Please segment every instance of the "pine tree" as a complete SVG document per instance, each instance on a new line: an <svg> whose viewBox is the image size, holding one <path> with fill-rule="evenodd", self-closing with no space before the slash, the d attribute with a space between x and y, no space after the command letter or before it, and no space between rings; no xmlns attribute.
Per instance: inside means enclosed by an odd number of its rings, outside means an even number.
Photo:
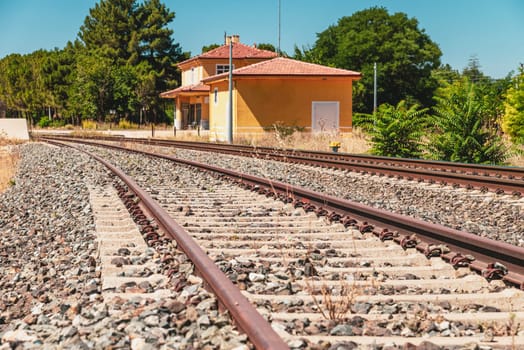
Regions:
<svg viewBox="0 0 524 350"><path fill-rule="evenodd" d="M81 40L89 52L96 52L97 55L111 59L116 64L125 64L131 56L129 48L129 43L136 30L136 13L137 9L136 0L102 0L89 10L89 16L86 17L78 35Z"/></svg>
<svg viewBox="0 0 524 350"><path fill-rule="evenodd" d="M141 109L148 109L155 117L160 111L159 92L177 86L180 80L180 75L176 68L176 63L187 57L182 53L179 44L174 43L172 37L173 31L167 26L176 16L159 0L147 0L138 4L137 0L101 0L90 12L79 32L79 37L85 45L89 57L100 57L102 61L109 60L113 66L107 78L114 80L104 84L105 90L104 95L109 98L108 103L101 104L106 98L97 98L97 114L99 118L110 109L115 111L120 116L127 116L133 113L137 115Z"/></svg>

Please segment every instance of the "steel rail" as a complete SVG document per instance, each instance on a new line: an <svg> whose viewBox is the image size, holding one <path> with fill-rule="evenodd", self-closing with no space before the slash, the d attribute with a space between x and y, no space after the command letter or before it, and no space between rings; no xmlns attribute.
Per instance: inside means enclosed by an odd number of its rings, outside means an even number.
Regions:
<svg viewBox="0 0 524 350"><path fill-rule="evenodd" d="M245 332L257 349L290 349L255 308L231 281L215 264L202 249L179 224L175 222L163 208L144 190L131 178L118 168L97 155L69 144L50 140L45 141L57 145L70 147L87 154L101 163L122 180L132 192L140 198L141 202L153 216L158 224L163 228L164 232L172 237L192 262L211 290L228 310L240 329Z"/></svg>
<svg viewBox="0 0 524 350"><path fill-rule="evenodd" d="M340 153L295 149L254 146L192 141L184 141L164 139L140 138L127 138L124 136L75 136L75 138L100 139L110 141L125 141L167 146L191 149L201 149L205 148L223 152L241 154L249 156L256 155L257 152L263 155L272 154L286 156L301 156L305 157L358 163L400 165L452 172L460 172L466 174L486 176L506 176L510 178L520 178L524 180L524 168L515 166L503 166L465 163L409 158L402 158L379 156L364 154ZM56 134L46 134L55 137L71 137L70 135Z"/></svg>
<svg viewBox="0 0 524 350"><path fill-rule="evenodd" d="M451 250L454 257L470 255L475 256L475 262L466 263L463 258L462 263L466 264L473 270L482 273L502 264L509 272L500 276L503 280L524 289L524 248L435 224L418 219L390 212L348 200L338 198L288 184L196 162L182 159L167 155L129 149L121 146L102 144L86 141L80 141L83 143L148 155L152 157L160 158L221 174L230 178L246 187L303 207L309 211L313 211L320 215L325 215L333 221L338 221L346 225L355 225L363 232L371 231L378 236L386 236L400 243L403 239L407 239L416 235L417 249L428 255L433 253L435 246L444 244ZM446 259L447 252L442 251L438 254ZM405 236L395 238L397 234Z"/></svg>
<svg viewBox="0 0 524 350"><path fill-rule="evenodd" d="M520 195L524 194L524 169L518 168L488 166L419 160L413 159L378 157L347 154L338 154L323 152L292 150L278 150L267 148L254 148L247 146L236 146L201 143L186 143L182 142L147 139L140 139L136 142L153 145L189 148L190 149L209 149L220 152L287 162L320 166L373 174L378 174L428 182L437 182L443 184L457 184L469 188L484 190L490 189L496 192Z"/></svg>
<svg viewBox="0 0 524 350"><path fill-rule="evenodd" d="M239 145L229 145L198 142L174 141L170 140L98 136L93 138L109 141L123 141L136 142L145 144L199 150L211 150L216 152L246 156L319 166L336 168L365 173L417 180L423 182L460 185L466 188L473 188L517 195L524 195L524 168L481 165L413 159L384 157L374 156L285 149L275 149L264 147L255 147ZM69 137L59 136L59 138L67 139Z"/></svg>

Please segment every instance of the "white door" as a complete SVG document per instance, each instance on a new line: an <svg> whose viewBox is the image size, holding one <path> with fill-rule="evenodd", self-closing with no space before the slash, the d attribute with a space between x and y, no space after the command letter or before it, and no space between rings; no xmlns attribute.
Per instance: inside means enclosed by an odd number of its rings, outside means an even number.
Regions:
<svg viewBox="0 0 524 350"><path fill-rule="evenodd" d="M312 130L315 132L338 131L339 127L339 101L312 101Z"/></svg>

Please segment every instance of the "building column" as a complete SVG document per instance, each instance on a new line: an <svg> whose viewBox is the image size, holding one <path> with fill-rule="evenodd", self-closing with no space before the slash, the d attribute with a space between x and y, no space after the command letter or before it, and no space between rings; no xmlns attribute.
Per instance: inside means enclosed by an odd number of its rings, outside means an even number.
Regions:
<svg viewBox="0 0 524 350"><path fill-rule="evenodd" d="M178 96L175 100L175 116L174 125L177 130L180 130L182 126L182 115L180 98Z"/></svg>

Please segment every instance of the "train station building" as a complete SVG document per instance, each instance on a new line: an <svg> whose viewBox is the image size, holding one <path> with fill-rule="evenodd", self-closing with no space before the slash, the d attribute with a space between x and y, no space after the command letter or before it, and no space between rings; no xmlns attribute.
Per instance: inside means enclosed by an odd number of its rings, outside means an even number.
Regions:
<svg viewBox="0 0 524 350"><path fill-rule="evenodd" d="M229 84L229 61L230 43L232 46L232 129L233 135L245 134L250 135L260 134L270 129L276 124L301 127L306 131L317 132L329 131L350 132L352 127L352 92L353 82L362 76L359 72L328 67L281 57L276 53L240 43L239 36L227 37L224 45L177 64L182 73L181 87L161 93L161 97L175 100L175 127L180 130L199 127L209 131L210 138L217 140L225 140L227 131L228 107L230 97Z"/></svg>

